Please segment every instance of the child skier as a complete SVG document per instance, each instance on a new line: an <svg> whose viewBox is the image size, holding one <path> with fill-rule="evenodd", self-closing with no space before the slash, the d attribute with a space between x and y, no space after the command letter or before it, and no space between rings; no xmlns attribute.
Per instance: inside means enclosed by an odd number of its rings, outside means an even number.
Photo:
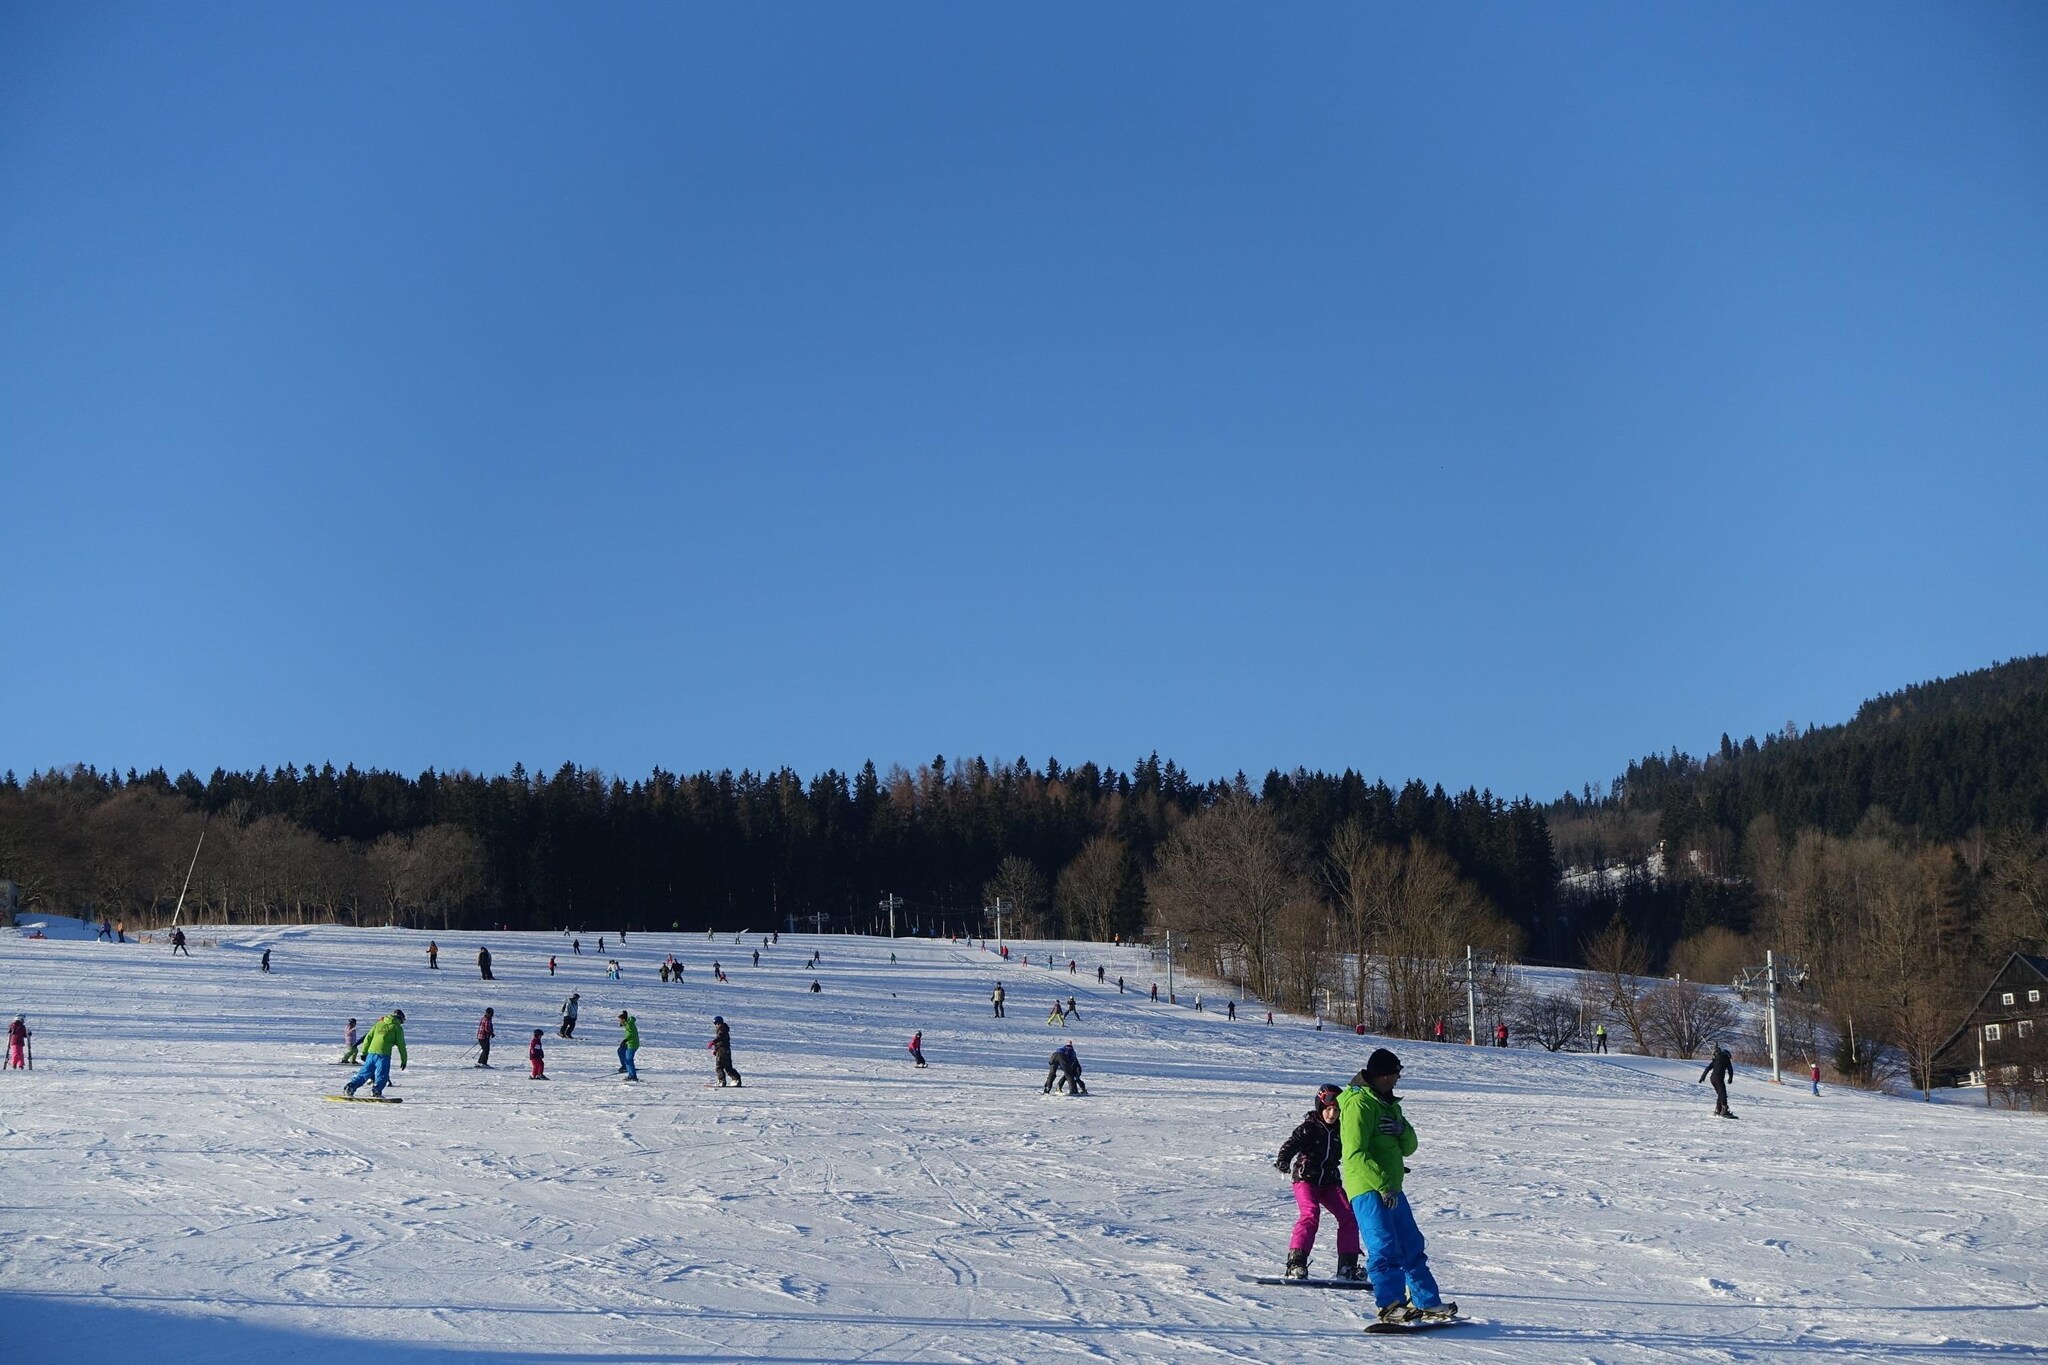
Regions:
<svg viewBox="0 0 2048 1365"><path fill-rule="evenodd" d="M358 1055L361 1045L357 1028L357 1020L352 1017L347 1021L345 1040L346 1045L342 1063L353 1065L358 1063Z"/></svg>
<svg viewBox="0 0 2048 1365"><path fill-rule="evenodd" d="M476 1039L479 1049L476 1067L489 1068L488 1058L492 1042L495 1036L494 1021L494 1009L487 1006L477 1024Z"/></svg>
<svg viewBox="0 0 2048 1365"><path fill-rule="evenodd" d="M8 1043L7 1066L12 1069L24 1069L27 1045L32 1032L26 1025L24 1016L18 1014L9 1025L7 1032Z"/></svg>
<svg viewBox="0 0 2048 1365"><path fill-rule="evenodd" d="M1344 1193L1342 1178L1343 1150L1339 1128L1338 1085L1326 1084L1319 1088L1312 1108L1280 1149L1273 1165L1291 1178L1299 1214L1291 1236L1285 1276L1292 1279L1305 1278L1322 1211L1325 1207L1337 1218L1337 1279L1354 1280L1365 1278L1359 1264L1361 1246L1357 1220Z"/></svg>
<svg viewBox="0 0 2048 1365"><path fill-rule="evenodd" d="M1373 1051L1366 1065L1338 1097L1343 1180L1368 1256L1368 1267L1381 1323L1403 1323L1418 1319L1442 1321L1456 1317L1457 1305L1443 1300L1427 1262L1424 1241L1402 1189L1406 1158L1417 1149L1417 1137L1393 1091L1402 1071L1396 1054L1383 1048Z"/></svg>
<svg viewBox="0 0 2048 1365"><path fill-rule="evenodd" d="M531 1079L547 1079L544 1069L543 1029L535 1028L532 1033L528 1054L531 1065Z"/></svg>

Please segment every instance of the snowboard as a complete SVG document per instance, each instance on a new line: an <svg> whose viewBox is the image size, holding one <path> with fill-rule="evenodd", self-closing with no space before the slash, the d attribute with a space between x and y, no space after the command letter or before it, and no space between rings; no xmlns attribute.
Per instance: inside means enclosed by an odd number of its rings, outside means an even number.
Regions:
<svg viewBox="0 0 2048 1365"><path fill-rule="evenodd" d="M395 1104L404 1102L402 1097L382 1096L329 1095L327 1099L340 1102L378 1103Z"/></svg>
<svg viewBox="0 0 2048 1365"><path fill-rule="evenodd" d="M1249 1283L1274 1286L1288 1286L1315 1289L1363 1290L1370 1291L1372 1287L1368 1279L1306 1278L1288 1278L1281 1276L1262 1276L1240 1273L1238 1278Z"/></svg>
<svg viewBox="0 0 2048 1365"><path fill-rule="evenodd" d="M1369 1333L1391 1335L1427 1332L1469 1324L1470 1319L1459 1317L1447 1319L1419 1319L1403 1323L1377 1322L1368 1323L1363 1330Z"/></svg>

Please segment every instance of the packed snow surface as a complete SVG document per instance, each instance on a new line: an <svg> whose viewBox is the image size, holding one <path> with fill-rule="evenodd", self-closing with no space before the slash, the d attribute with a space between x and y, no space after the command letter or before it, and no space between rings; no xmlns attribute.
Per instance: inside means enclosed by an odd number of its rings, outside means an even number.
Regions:
<svg viewBox="0 0 2048 1365"><path fill-rule="evenodd" d="M93 1362L611 1362L1519 1360L2001 1361L2048 1356L2048 1121L1987 1111L1966 1091L1937 1104L1737 1076L1734 1121L1715 1119L1696 1063L1400 1042L1407 1112L1420 1133L1408 1188L1440 1282L1474 1322L1413 1340L1363 1336L1372 1295L1245 1284L1281 1267L1295 1207L1271 1159L1323 1080L1347 1080L1381 1040L1253 1011L1149 1002L1153 963L1141 949L1030 943L1031 967L973 944L785 934L753 964L762 936L585 935L579 957L566 936L314 928L193 930L189 960L158 943L111 945L53 919L42 939L0 935L0 1016L28 1015L35 1069L0 1075L0 1361ZM336 1104L345 1019L367 1026L394 1006L406 1010L411 1067L394 1074L403 1105ZM1088 1097L1042 1094L1047 1052L1071 1036L1086 1068ZM730 1020L743 1090L710 1087L712 1015ZM639 1085L616 1074L619 1009L639 1018ZM496 1007L494 1070L472 1066L477 1015ZM526 1079L525 1044L545 1027L549 1081ZM582 993L578 1036L554 1036L562 999ZM1080 1018L1048 1028L1049 1002L1071 994ZM1325 1221L1312 1269L1332 1269L1335 1230ZM682 985L656 980L667 952L687 963ZM914 1070L904 1043L921 1028L930 1069ZM1007 1019L993 1018L988 995L998 979L1008 987ZM487 944L498 980L482 981L474 958Z"/></svg>

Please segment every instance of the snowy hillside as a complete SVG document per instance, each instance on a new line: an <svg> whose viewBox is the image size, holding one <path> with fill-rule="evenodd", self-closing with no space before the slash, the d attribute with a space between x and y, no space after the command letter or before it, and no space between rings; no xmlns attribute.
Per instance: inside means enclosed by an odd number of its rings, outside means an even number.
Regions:
<svg viewBox="0 0 2048 1365"><path fill-rule="evenodd" d="M1971 1107L1773 1085L1745 1069L1732 1092L1738 1121L1715 1120L1696 1064L1402 1043L1408 1113L1421 1134L1409 1187L1441 1284L1477 1322L1431 1338L1365 1338L1371 1295L1250 1286L1237 1275L1278 1271L1295 1210L1270 1162L1321 1080L1346 1080L1379 1040L1147 1002L1151 964L1141 951L1078 949L1081 973L1003 963L977 946L787 934L752 964L760 940L636 934L626 946L515 934L440 936L441 970L426 970L426 934L397 930L195 930L189 961L161 946L96 943L53 919L46 939L0 936L0 1014L27 1013L36 1069L0 1075L0 1360L44 1363L779 1361L1319 1361L2010 1360L2048 1355L2048 1123ZM369 1023L395 1005L406 1009L412 1065L395 1077L404 1105L335 1104L345 1019ZM1087 1070L1089 1097L1043 1096L1046 1052L1071 1036ZM709 1089L712 1015L729 1019L745 1089ZM619 1008L639 1016L641 1084L615 1075ZM472 1067L474 1022L486 1003L498 1011L497 1069ZM550 1082L525 1079L525 1040L545 1026ZM577 1038L554 1037L558 1005L572 988L584 998ZM1081 1018L1063 1030L1044 1023L1052 997L1076 996ZM684 985L661 985L655 965L671 950L688 964ZM903 1044L920 1027L931 1068L914 1071ZM998 978L1009 986L1008 1018L993 1019L987 997ZM1330 1269L1335 1235L1326 1223L1313 1264ZM480 981L474 956L486 943L499 980Z"/></svg>

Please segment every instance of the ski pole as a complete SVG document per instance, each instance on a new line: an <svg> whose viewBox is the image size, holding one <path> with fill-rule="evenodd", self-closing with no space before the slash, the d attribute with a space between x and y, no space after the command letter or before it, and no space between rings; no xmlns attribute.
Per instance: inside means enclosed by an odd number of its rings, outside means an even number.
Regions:
<svg viewBox="0 0 2048 1365"><path fill-rule="evenodd" d="M25 1036L24 1041L27 1069L33 1070L33 1057L32 1034Z"/></svg>

